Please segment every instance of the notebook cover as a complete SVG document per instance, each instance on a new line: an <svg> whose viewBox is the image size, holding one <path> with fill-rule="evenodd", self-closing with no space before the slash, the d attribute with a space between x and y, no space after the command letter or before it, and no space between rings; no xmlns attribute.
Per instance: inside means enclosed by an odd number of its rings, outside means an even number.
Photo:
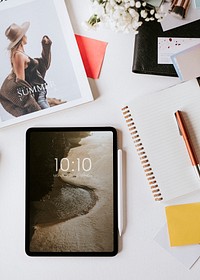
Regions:
<svg viewBox="0 0 200 280"><path fill-rule="evenodd" d="M177 74L173 65L171 64L157 64L157 38L162 37L199 38L200 36L200 20L198 20L189 24L163 32L162 28L159 22L154 22L156 21L145 23L139 28L139 33L135 36L134 52L133 61L132 72L136 73L145 74L159 75L166 76L172 76L177 77Z"/></svg>

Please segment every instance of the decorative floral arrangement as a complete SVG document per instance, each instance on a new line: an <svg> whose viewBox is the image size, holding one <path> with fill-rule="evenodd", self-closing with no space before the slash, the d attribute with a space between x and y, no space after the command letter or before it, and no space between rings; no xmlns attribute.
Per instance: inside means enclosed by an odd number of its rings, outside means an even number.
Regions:
<svg viewBox="0 0 200 280"><path fill-rule="evenodd" d="M127 33L132 31L136 34L138 29L142 24L143 22L152 21L154 20L161 21L164 15L161 9L157 9L148 5L147 6L147 2L140 0L91 0L94 13L89 19L86 23L87 28L94 28L101 23L115 31L119 31Z"/></svg>

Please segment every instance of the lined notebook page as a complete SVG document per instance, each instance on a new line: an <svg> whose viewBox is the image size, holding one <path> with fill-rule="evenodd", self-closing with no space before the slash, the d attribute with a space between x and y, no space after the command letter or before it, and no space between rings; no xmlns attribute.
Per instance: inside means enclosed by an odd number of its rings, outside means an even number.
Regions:
<svg viewBox="0 0 200 280"><path fill-rule="evenodd" d="M200 190L200 180L195 173L193 168L182 137L180 136L174 113L178 110L180 110L184 112L183 116L191 136L194 147L198 157L200 160L200 88L196 79L188 82L177 85L156 93L150 94L144 97L135 99L131 103L127 104L131 113L134 122L151 166L159 188L161 192L163 200L169 200L196 190Z"/></svg>

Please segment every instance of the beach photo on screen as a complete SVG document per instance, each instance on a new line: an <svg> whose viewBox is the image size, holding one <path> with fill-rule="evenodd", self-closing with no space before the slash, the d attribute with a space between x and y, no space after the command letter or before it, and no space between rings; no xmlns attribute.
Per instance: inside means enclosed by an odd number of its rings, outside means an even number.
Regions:
<svg viewBox="0 0 200 280"><path fill-rule="evenodd" d="M114 181L113 150L113 131L39 131L30 131L27 141L27 148L30 152L27 151L27 180L26 187L27 193L26 197L27 213L26 226L27 250L30 255L46 253L108 253L112 254L115 249L114 244L115 242L114 233L116 226L114 219L114 196L116 192Z"/></svg>

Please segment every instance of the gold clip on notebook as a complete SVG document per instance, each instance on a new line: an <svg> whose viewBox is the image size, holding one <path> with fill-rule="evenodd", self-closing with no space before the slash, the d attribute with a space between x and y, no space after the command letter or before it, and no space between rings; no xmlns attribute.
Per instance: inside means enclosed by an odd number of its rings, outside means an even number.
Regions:
<svg viewBox="0 0 200 280"><path fill-rule="evenodd" d="M189 204L184 204L169 206L165 207L167 220L169 237L171 246L177 246L193 244L199 244L200 242L200 203L191 203Z"/></svg>
<svg viewBox="0 0 200 280"><path fill-rule="evenodd" d="M200 181L195 174L183 141L179 133L174 114L178 109L185 112L184 118L194 144L195 151L197 151L197 157L200 158L200 108L200 88L196 79L177 85L161 91L144 96L136 98L130 102L122 109L124 118L125 118L138 155L140 159L148 181L151 190L156 201L165 200L170 200L189 193L193 191L200 190Z"/></svg>

